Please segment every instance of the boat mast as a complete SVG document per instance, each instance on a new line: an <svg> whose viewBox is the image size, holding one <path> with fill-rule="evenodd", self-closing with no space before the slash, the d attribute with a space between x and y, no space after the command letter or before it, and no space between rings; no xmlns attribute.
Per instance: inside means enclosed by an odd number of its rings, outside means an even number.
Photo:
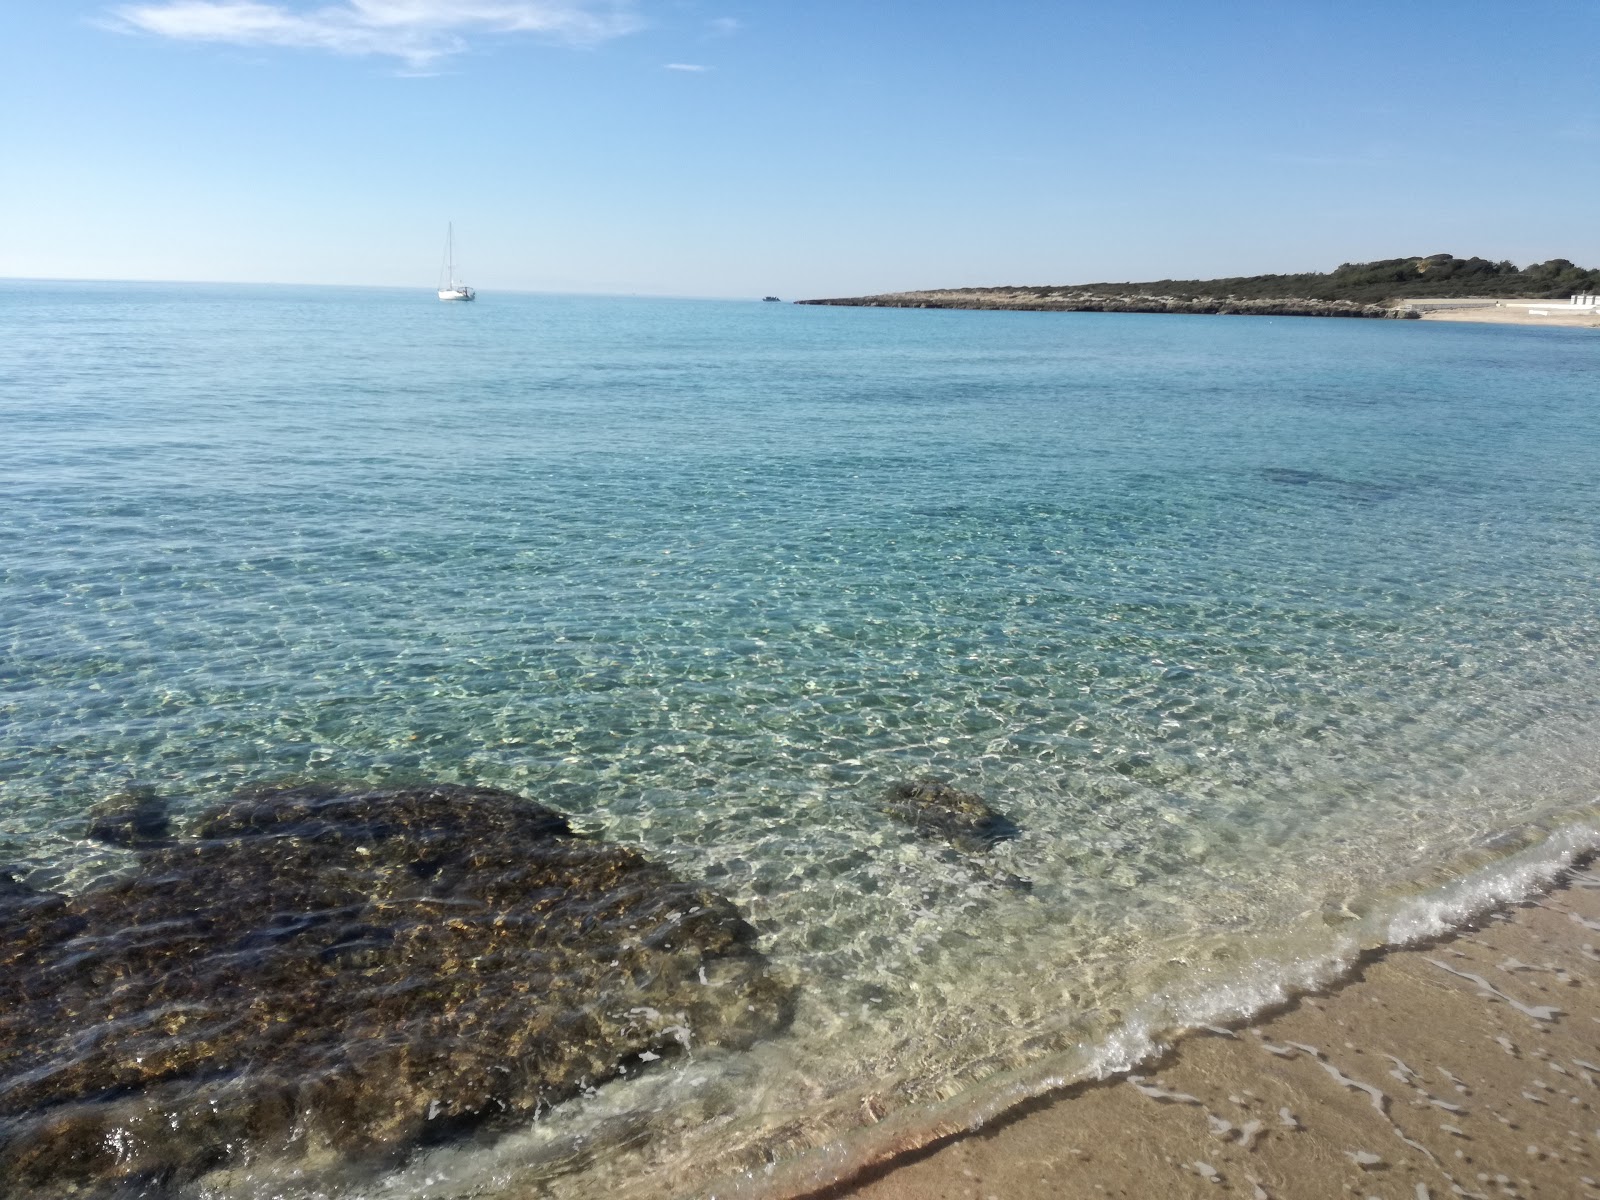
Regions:
<svg viewBox="0 0 1600 1200"><path fill-rule="evenodd" d="M447 222L446 276L441 282L438 294L440 300L459 300L470 301L476 298L473 289L460 282L456 274L454 254L453 222Z"/></svg>

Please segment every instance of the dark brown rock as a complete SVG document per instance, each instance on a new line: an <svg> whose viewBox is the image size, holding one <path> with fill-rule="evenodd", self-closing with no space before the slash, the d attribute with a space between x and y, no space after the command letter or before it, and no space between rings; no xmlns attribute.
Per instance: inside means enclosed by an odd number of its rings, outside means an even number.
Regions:
<svg viewBox="0 0 1600 1200"><path fill-rule="evenodd" d="M956 789L935 778L926 777L913 781L896 783L890 788L884 804L884 811L910 825L920 833L940 838L969 853L986 851L999 842L1017 837L1021 831L1015 823L991 807L981 796Z"/></svg>
<svg viewBox="0 0 1600 1200"><path fill-rule="evenodd" d="M345 1157L391 1158L418 1143L499 1115L529 1114L685 1043L742 1045L788 1021L793 991L770 976L752 930L725 897L674 876L632 850L574 837L561 815L511 793L442 786L395 790L294 789L246 794L200 818L191 837L143 852L137 875L70 898L32 892L11 880L0 886L0 1195L57 1195L76 1185L104 1195L125 1187L156 1195L215 1166L330 1149Z"/></svg>
<svg viewBox="0 0 1600 1200"><path fill-rule="evenodd" d="M131 848L143 848L164 844L170 840L170 824L166 802L151 788L139 787L111 796L90 809L86 837L109 844Z"/></svg>

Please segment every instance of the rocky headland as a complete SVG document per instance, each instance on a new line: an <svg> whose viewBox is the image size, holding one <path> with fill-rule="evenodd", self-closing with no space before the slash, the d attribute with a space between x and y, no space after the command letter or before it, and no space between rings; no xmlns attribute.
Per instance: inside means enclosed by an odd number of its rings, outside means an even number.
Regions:
<svg viewBox="0 0 1600 1200"><path fill-rule="evenodd" d="M801 300L800 304L842 306L1055 312L1106 312L1379 318L1416 318L1419 314L1374 303L1306 298L1243 298L1230 296L1122 295L1089 291L1000 287L917 291L848 298Z"/></svg>
<svg viewBox="0 0 1600 1200"><path fill-rule="evenodd" d="M798 302L823 305L1024 311L1219 314L1415 319L1426 314L1401 301L1435 301L1458 305L1463 298L1488 301L1513 298L1562 299L1576 293L1600 292L1600 269L1584 269L1563 258L1521 267L1510 262L1438 254L1340 265L1332 271L1231 277L1202 280L1167 280L939 289Z"/></svg>

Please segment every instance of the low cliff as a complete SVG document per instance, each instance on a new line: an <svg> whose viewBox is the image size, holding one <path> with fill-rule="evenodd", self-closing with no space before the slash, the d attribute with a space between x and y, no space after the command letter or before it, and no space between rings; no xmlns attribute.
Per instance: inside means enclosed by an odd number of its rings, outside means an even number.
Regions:
<svg viewBox="0 0 1600 1200"><path fill-rule="evenodd" d="M985 288L917 291L859 297L804 300L796 303L816 305L987 310L1070 312L1117 312L1385 318L1415 318L1419 314L1372 303L1291 297L1279 298L1244 298L1229 296L1118 295L1089 291L1018 288Z"/></svg>

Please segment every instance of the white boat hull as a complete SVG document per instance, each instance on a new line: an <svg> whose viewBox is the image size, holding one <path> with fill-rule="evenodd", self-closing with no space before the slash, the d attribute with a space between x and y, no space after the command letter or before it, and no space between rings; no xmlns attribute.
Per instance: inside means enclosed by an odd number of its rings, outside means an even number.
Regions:
<svg viewBox="0 0 1600 1200"><path fill-rule="evenodd" d="M440 289L437 294L440 301L475 301L475 293L473 288L463 286L454 288Z"/></svg>

